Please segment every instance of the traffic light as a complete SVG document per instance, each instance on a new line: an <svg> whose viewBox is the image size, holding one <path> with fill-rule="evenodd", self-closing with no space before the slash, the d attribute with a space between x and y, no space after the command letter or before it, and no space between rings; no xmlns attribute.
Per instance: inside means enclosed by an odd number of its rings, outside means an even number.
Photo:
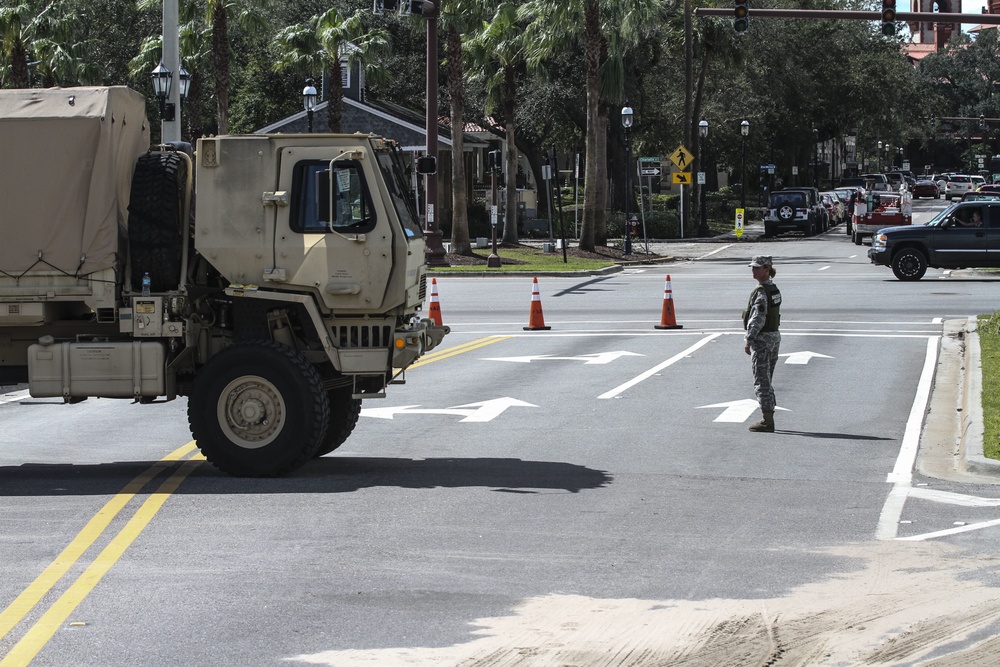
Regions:
<svg viewBox="0 0 1000 667"><path fill-rule="evenodd" d="M896 11L896 0L882 0L881 27L882 34L886 36L892 36L896 34L896 27L895 23Z"/></svg>
<svg viewBox="0 0 1000 667"><path fill-rule="evenodd" d="M734 0L734 31L739 34L746 32L749 25L749 0Z"/></svg>
<svg viewBox="0 0 1000 667"><path fill-rule="evenodd" d="M488 152L488 160L487 164L489 169L496 173L502 173L502 158L500 150L494 150Z"/></svg>

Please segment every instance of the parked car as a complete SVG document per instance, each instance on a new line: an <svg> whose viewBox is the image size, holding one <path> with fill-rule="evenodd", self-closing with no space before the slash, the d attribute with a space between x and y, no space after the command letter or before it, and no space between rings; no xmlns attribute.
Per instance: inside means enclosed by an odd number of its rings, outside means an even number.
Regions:
<svg viewBox="0 0 1000 667"><path fill-rule="evenodd" d="M893 189L886 175L884 174L868 173L870 174L862 174L862 176L865 180L865 189L869 191L890 191Z"/></svg>
<svg viewBox="0 0 1000 667"><path fill-rule="evenodd" d="M775 190L769 194L768 209L764 219L765 237L770 237L785 231L800 231L808 237L822 231L825 217L825 210L818 200L815 189L809 188Z"/></svg>
<svg viewBox="0 0 1000 667"><path fill-rule="evenodd" d="M973 190L979 190L980 187L984 186L987 182L986 178L980 175L970 175L969 177L972 184Z"/></svg>
<svg viewBox="0 0 1000 667"><path fill-rule="evenodd" d="M962 196L961 201L995 201L1000 200L1000 192L967 192Z"/></svg>
<svg viewBox="0 0 1000 667"><path fill-rule="evenodd" d="M846 215L846 204L841 199L836 191L820 192L820 198L822 203L826 207L829 219L829 226L834 226L843 222Z"/></svg>
<svg viewBox="0 0 1000 667"><path fill-rule="evenodd" d="M885 175L892 189L898 191L900 186L905 183L903 172L893 171L891 172L886 172Z"/></svg>
<svg viewBox="0 0 1000 667"><path fill-rule="evenodd" d="M979 187L978 192L989 193L1000 193L1000 184L989 184L989 183Z"/></svg>
<svg viewBox="0 0 1000 667"><path fill-rule="evenodd" d="M945 198L949 200L959 197L970 191L974 190L970 176L961 174L952 174L947 177L945 182L944 193Z"/></svg>
<svg viewBox="0 0 1000 667"><path fill-rule="evenodd" d="M901 207L902 195L898 193L867 192L867 211L863 217L858 217L852 233L852 240L857 245L861 245L864 237L873 236L880 230L887 227L910 225L912 221L912 215L905 215Z"/></svg>
<svg viewBox="0 0 1000 667"><path fill-rule="evenodd" d="M891 267L894 274L899 280L908 281L918 280L924 276L928 267L939 268L1000 267L1000 253L989 250L995 246L1000 235L1000 201L958 202L943 211L927 224L881 229L874 237L868 255L873 264Z"/></svg>
<svg viewBox="0 0 1000 667"><path fill-rule="evenodd" d="M940 189L935 181L926 179L922 180L917 180L911 188L912 195L916 199L927 197L936 199L940 197Z"/></svg>

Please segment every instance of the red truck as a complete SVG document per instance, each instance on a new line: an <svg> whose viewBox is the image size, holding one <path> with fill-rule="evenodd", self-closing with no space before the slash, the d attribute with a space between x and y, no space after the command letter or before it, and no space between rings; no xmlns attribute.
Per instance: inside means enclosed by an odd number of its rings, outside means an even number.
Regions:
<svg viewBox="0 0 1000 667"><path fill-rule="evenodd" d="M852 230L852 240L857 245L861 245L863 237L871 237L881 229L891 227L903 226L912 224L912 199L909 193L897 193L878 191L868 191L865 196L865 200L856 204Z"/></svg>

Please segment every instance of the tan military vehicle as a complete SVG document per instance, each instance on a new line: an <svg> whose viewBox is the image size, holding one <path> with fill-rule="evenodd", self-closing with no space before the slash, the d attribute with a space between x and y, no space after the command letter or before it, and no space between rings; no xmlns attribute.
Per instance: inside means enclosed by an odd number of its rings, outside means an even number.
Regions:
<svg viewBox="0 0 1000 667"><path fill-rule="evenodd" d="M143 97L124 87L0 90L0 142L5 156L0 165L0 234L0 384L27 382L32 397L60 397L70 404L90 397L127 398L143 402L187 396L190 427L204 456L220 469L239 475L266 476L286 473L342 444L357 424L362 399L380 397L423 354L438 345L448 330L419 315L425 298L424 240L396 152L389 141L366 135L274 135L222 136L199 140L196 151L151 145Z"/></svg>

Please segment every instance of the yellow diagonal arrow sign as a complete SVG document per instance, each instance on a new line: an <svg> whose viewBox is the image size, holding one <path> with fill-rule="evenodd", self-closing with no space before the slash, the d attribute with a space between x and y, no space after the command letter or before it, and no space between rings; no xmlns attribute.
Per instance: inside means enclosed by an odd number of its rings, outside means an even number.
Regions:
<svg viewBox="0 0 1000 667"><path fill-rule="evenodd" d="M673 172L672 177L672 182L675 184L692 184L691 176L691 172Z"/></svg>

